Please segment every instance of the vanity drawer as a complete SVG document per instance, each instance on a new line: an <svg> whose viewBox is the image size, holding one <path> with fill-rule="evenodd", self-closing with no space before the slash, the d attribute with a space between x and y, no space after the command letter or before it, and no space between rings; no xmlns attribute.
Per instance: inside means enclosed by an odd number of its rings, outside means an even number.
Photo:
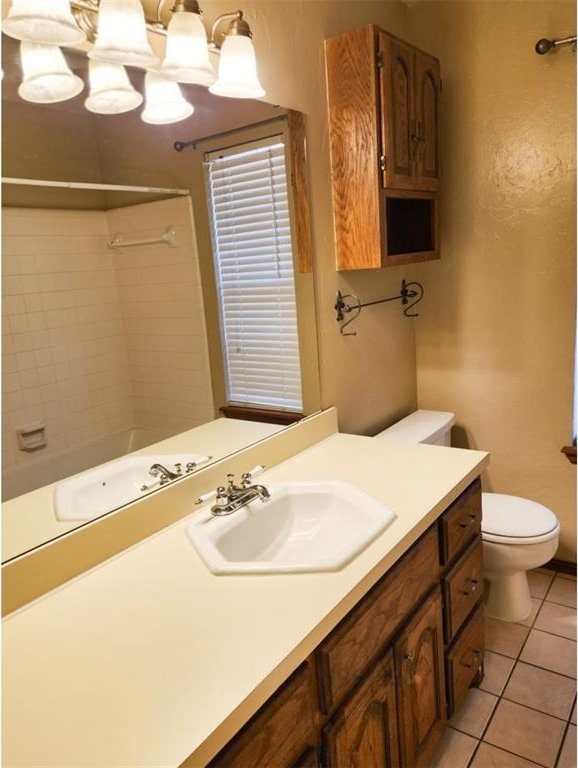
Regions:
<svg viewBox="0 0 578 768"><path fill-rule="evenodd" d="M434 525L362 600L318 648L315 653L318 675L321 708L326 715L338 703L376 657L418 603L439 578L438 559L438 536Z"/></svg>
<svg viewBox="0 0 578 768"><path fill-rule="evenodd" d="M301 765L301 759L308 755L315 755L317 739L316 732L314 686L309 663L304 663L274 695L270 698L244 727L209 764L209 768L256 768L261 765L270 768L287 768L292 765Z"/></svg>
<svg viewBox="0 0 578 768"><path fill-rule="evenodd" d="M446 655L446 665L448 708L448 718L450 718L469 687L476 678L480 681L483 674L484 633L484 617L482 604L480 604L454 645Z"/></svg>
<svg viewBox="0 0 578 768"><path fill-rule="evenodd" d="M472 543L463 555L442 580L445 606L445 632L446 642L449 643L458 632L463 622L483 594L483 575L482 542L479 536Z"/></svg>
<svg viewBox="0 0 578 768"><path fill-rule="evenodd" d="M481 505L481 484L478 478L465 490L440 518L440 553L442 566L450 563L461 551L472 537L481 535L482 510Z"/></svg>

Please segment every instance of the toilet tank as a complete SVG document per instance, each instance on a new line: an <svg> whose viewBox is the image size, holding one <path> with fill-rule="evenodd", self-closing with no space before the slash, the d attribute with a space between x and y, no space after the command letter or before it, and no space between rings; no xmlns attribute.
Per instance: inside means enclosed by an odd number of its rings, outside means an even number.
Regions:
<svg viewBox="0 0 578 768"><path fill-rule="evenodd" d="M415 443L423 443L447 446L451 446L451 428L455 421L455 414L450 412L423 410L418 410L379 433L374 437L391 439Z"/></svg>

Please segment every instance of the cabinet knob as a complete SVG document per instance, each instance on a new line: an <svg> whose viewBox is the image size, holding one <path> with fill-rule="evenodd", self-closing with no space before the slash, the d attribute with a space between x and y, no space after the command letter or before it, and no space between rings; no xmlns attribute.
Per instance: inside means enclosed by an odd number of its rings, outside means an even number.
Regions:
<svg viewBox="0 0 578 768"><path fill-rule="evenodd" d="M462 594L469 595L477 591L479 585L479 581L474 579L468 579L466 582L466 589L462 590Z"/></svg>
<svg viewBox="0 0 578 768"><path fill-rule="evenodd" d="M404 660L409 663L413 663L414 659L414 658L413 654L409 653L405 653L407 654L404 654Z"/></svg>
<svg viewBox="0 0 578 768"><path fill-rule="evenodd" d="M475 524L477 519L477 515L473 514L471 514L463 518L462 518L459 524L459 527L464 528L466 528Z"/></svg>

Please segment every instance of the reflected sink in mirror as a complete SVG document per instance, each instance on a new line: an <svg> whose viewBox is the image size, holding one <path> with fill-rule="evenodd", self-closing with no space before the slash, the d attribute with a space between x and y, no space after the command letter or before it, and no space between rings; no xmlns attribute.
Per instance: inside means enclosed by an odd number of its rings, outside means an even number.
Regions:
<svg viewBox="0 0 578 768"><path fill-rule="evenodd" d="M191 474L197 466L202 466L213 457L201 454L192 453L188 454L159 455L151 454L123 458L103 465L70 478L56 485L54 495L54 508L57 519L63 521L72 520L87 521L120 507L175 480ZM151 469L155 464L167 469L174 477L161 483L163 472L159 472L155 475L151 474Z"/></svg>
<svg viewBox="0 0 578 768"><path fill-rule="evenodd" d="M349 483L338 481L320 482L294 482L267 486L271 498L264 502L257 500L226 517L212 517L208 512L202 517L194 519L186 528L195 549L214 574L241 574L334 571L345 566L396 519L396 514L369 495Z"/></svg>

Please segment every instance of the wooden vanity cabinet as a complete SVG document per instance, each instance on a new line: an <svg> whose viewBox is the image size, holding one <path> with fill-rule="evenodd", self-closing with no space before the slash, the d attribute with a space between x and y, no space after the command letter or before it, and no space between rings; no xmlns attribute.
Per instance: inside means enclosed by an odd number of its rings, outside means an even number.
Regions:
<svg viewBox="0 0 578 768"><path fill-rule="evenodd" d="M444 654L441 596L437 588L432 597L424 602L395 643L394 649L398 697L398 708L401 757L401 765L427 768L431 763L431 756L445 727L446 709Z"/></svg>
<svg viewBox="0 0 578 768"><path fill-rule="evenodd" d="M393 654L391 650L384 658L377 661L370 672L363 679L343 705L339 708L323 730L323 744L324 764L333 768L369 768L374 765L384 768L396 768L400 765L396 707L396 689Z"/></svg>
<svg viewBox="0 0 578 768"><path fill-rule="evenodd" d="M439 208L437 196L440 174L439 131L439 98L441 86L439 63L437 59L374 26L370 25L325 41L334 222L338 270L377 268L439 258Z"/></svg>
<svg viewBox="0 0 578 768"><path fill-rule="evenodd" d="M397 768L427 768L447 720L471 685L479 682L483 673L483 621L481 565L481 485L476 479L358 603L296 671L210 764L210 768Z"/></svg>

